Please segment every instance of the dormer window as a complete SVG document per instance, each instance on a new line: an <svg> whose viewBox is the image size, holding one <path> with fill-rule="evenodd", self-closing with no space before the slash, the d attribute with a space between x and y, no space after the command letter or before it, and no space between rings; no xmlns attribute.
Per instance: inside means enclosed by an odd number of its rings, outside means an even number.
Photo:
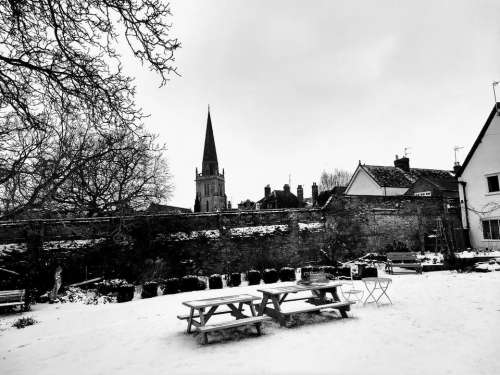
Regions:
<svg viewBox="0 0 500 375"><path fill-rule="evenodd" d="M491 176L487 176L488 191L489 193L496 192L500 192L499 175L493 175Z"/></svg>

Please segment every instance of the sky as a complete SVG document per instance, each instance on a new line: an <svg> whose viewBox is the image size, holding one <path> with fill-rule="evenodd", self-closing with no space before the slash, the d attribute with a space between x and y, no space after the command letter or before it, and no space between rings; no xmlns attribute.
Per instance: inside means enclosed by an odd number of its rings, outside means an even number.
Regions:
<svg viewBox="0 0 500 375"><path fill-rule="evenodd" d="M180 40L182 47L177 53L175 63L181 76L173 76L165 86L160 87L160 78L131 58L124 56L126 71L135 78L137 103L151 116L145 121L146 128L158 134L167 147L167 157L176 189L167 204L192 208L195 196L195 167L201 168L208 104L210 109L220 169L225 168L226 193L233 206L245 199L258 200L264 195L264 185L270 184L272 189L281 189L290 179L293 193L299 183L304 186L304 196L310 196L312 182L318 182L322 170L345 169L353 172L359 162L376 165L392 165L396 154L400 156L409 148L410 167L451 169L454 161L453 146L463 146L457 158L462 162L494 105L492 82L500 79L500 0L371 1L221 0L171 0L172 35Z"/></svg>

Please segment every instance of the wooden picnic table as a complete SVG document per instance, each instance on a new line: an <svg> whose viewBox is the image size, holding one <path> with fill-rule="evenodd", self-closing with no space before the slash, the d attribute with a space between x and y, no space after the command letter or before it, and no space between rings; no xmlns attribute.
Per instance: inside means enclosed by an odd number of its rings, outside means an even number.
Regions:
<svg viewBox="0 0 500 375"><path fill-rule="evenodd" d="M187 319L188 323L187 332L191 334L192 326L195 326L197 330L201 332L203 336L203 343L208 343L208 332L246 325L255 325L259 336L261 333L261 323L272 318L265 316L258 316L253 303L261 298L247 294L237 295L225 296L198 300L186 301L182 303L190 309L189 315L177 315L178 319ZM224 314L229 314L235 317L236 320L220 323L208 325L207 323L213 315L221 315ZM245 305L248 305L251 315L247 315L242 312ZM229 309L217 311L220 306L227 306ZM199 317L199 320L194 319Z"/></svg>
<svg viewBox="0 0 500 375"><path fill-rule="evenodd" d="M281 326L285 326L289 315L308 312L318 312L325 309L338 309L343 319L348 317L346 312L350 310L350 305L354 303L349 301L341 301L337 292L337 288L342 286L342 282L333 282L313 283L307 284L301 284L286 286L257 289L264 295L259 308L259 315L265 314L274 318L279 322ZM292 309L282 309L282 304L286 302L296 301L305 300L309 305L304 307ZM312 293L305 297L300 297L288 298L289 295L309 291ZM327 298L327 293L331 295L331 298ZM272 307L266 306L272 303Z"/></svg>

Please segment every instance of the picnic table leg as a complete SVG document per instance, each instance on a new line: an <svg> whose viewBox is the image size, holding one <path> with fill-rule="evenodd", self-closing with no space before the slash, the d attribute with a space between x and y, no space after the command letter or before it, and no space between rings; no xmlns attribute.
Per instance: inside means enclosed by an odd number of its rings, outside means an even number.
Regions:
<svg viewBox="0 0 500 375"><path fill-rule="evenodd" d="M190 314L188 320L188 322L187 333L191 333L192 322L194 313L194 308L190 308Z"/></svg>
<svg viewBox="0 0 500 375"><path fill-rule="evenodd" d="M271 298L274 308L276 312L276 316L278 319L281 326L286 326L286 321L285 316L281 313L281 309L279 301L279 295L272 295Z"/></svg>
<svg viewBox="0 0 500 375"><path fill-rule="evenodd" d="M263 298L260 305L258 314L259 316L263 315L268 301L268 295L266 294L264 294Z"/></svg>
<svg viewBox="0 0 500 375"><path fill-rule="evenodd" d="M332 288L327 290L332 296L333 301L337 302L341 302L341 301L338 294L336 286ZM347 312L350 308L351 307L344 308L346 307L343 307L338 309L340 313L342 318L348 318Z"/></svg>
<svg viewBox="0 0 500 375"><path fill-rule="evenodd" d="M256 316L256 313L255 308L252 302L249 303L251 304L249 304L252 316ZM260 337L261 333L261 323L257 323L255 324L257 332Z"/></svg>
<svg viewBox="0 0 500 375"><path fill-rule="evenodd" d="M206 322L205 319L204 308L200 308L199 311L200 320L200 324L201 326L205 326ZM208 342L208 334L205 332L203 332L202 335L203 340L203 344L207 344Z"/></svg>

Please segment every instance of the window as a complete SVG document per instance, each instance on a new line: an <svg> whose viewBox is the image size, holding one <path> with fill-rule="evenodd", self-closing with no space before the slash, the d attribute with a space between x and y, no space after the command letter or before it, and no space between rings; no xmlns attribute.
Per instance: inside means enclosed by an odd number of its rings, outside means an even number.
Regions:
<svg viewBox="0 0 500 375"><path fill-rule="evenodd" d="M493 220L484 220L482 221L483 229L483 238L486 240L500 240L500 221L499 219L495 219Z"/></svg>
<svg viewBox="0 0 500 375"><path fill-rule="evenodd" d="M422 192L418 192L414 193L414 196L424 196L428 197L432 195L430 191L426 191Z"/></svg>
<svg viewBox="0 0 500 375"><path fill-rule="evenodd" d="M488 188L488 192L496 192L500 191L499 180L499 176L497 175L493 175L495 176L488 176L487 178Z"/></svg>
<svg viewBox="0 0 500 375"><path fill-rule="evenodd" d="M204 184L204 194L205 196L209 196L209 184Z"/></svg>

